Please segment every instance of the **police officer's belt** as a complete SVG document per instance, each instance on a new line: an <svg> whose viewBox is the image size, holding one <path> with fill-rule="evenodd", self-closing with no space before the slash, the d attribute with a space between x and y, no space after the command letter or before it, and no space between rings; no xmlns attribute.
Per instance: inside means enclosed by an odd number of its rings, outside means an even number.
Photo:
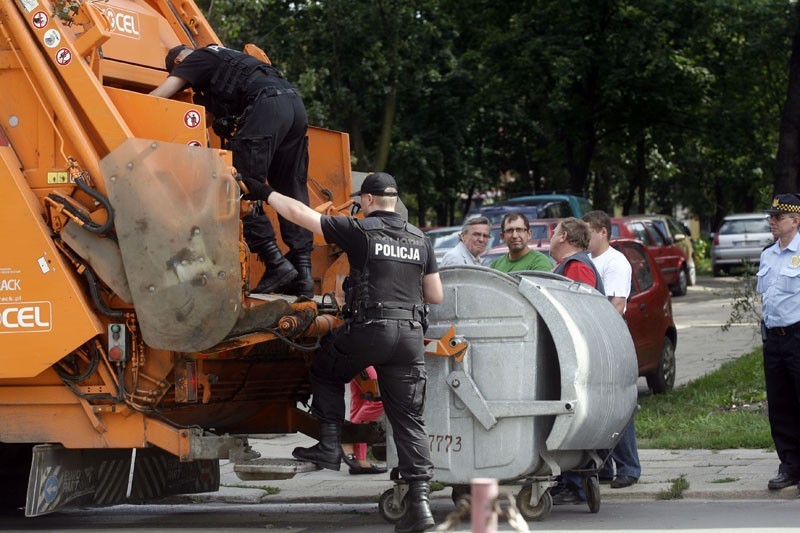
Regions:
<svg viewBox="0 0 800 533"><path fill-rule="evenodd" d="M268 98L285 94L296 94L296 91L292 88L266 87L259 90L250 100L251 102L259 98L264 97Z"/></svg>
<svg viewBox="0 0 800 533"><path fill-rule="evenodd" d="M364 309L360 316L366 319L381 319L404 320L420 320L421 316L419 311L415 313L414 311L407 309L377 308L372 308Z"/></svg>
<svg viewBox="0 0 800 533"><path fill-rule="evenodd" d="M766 328L767 333L771 335L785 336L799 329L800 329L800 322L784 327Z"/></svg>

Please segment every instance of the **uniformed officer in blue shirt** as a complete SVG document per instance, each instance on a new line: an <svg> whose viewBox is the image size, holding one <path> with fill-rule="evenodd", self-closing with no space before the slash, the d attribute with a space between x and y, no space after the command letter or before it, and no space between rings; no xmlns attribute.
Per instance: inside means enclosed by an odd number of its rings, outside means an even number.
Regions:
<svg viewBox="0 0 800 533"><path fill-rule="evenodd" d="M767 482L769 489L776 490L797 484L800 480L800 236L797 231L800 226L800 195L789 193L775 196L771 208L764 211L769 213L770 230L776 239L775 243L765 248L761 255L757 289L762 296L762 330L764 365L769 418L772 435L780 461L778 475Z"/></svg>

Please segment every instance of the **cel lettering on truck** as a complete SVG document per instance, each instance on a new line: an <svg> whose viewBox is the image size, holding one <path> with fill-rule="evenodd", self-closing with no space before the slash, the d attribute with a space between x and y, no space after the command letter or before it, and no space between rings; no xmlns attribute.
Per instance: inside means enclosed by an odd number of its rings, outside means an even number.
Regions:
<svg viewBox="0 0 800 533"><path fill-rule="evenodd" d="M7 304L0 304L0 334L13 333L23 333L46 332L52 330L52 308L50 302L16 302Z"/></svg>

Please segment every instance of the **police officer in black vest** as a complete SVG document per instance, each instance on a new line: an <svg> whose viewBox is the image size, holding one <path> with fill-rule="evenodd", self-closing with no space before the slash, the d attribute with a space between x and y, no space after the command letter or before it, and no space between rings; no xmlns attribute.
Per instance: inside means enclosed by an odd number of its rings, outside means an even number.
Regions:
<svg viewBox="0 0 800 533"><path fill-rule="evenodd" d="M341 460L341 429L345 415L344 396L345 385L362 369L372 365L376 369L385 412L391 425L398 454L400 476L409 483L406 512L394 530L400 532L423 531L434 525L428 502L429 483L433 469L423 417L426 381L422 324L425 319L425 303L441 303L443 291L433 250L429 239L417 228L406 222L395 212L398 192L394 178L386 173L373 173L366 177L360 190L353 196L359 196L365 219L322 215L299 202L273 191L271 187L256 180L244 179L251 193L244 197L264 200L284 217L323 236L327 242L337 244L347 254L351 268L345 287L346 296L345 325L326 338L314 359L311 369L313 410L320 424L320 442L311 448L295 448L294 457L337 471Z"/></svg>
<svg viewBox="0 0 800 533"><path fill-rule="evenodd" d="M257 179L267 179L276 190L308 205L307 175L308 165L307 115L301 98L275 68L252 56L217 45L196 49L182 45L169 50L165 62L169 76L151 95L169 98L189 84L195 93L195 102L204 106L215 116L214 131L224 139L228 139L233 156L233 163L240 175ZM291 249L285 259L277 246L275 231L267 216L257 207L256 211L243 219L244 235L249 246L266 264L266 272L253 291L259 293L279 292L298 295L313 296L314 289L310 257L313 239L311 232L280 217L282 240Z"/></svg>

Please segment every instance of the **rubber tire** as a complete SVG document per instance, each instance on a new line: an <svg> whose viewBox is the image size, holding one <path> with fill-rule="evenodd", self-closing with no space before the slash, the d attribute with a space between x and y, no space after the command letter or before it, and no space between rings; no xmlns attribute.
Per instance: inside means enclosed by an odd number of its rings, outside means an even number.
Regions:
<svg viewBox="0 0 800 533"><path fill-rule="evenodd" d="M582 482L583 488L586 494L588 507L591 513L596 513L599 511L601 503L600 484L597 476L593 476L584 478Z"/></svg>
<svg viewBox="0 0 800 533"><path fill-rule="evenodd" d="M394 498L394 489L387 489L380 497L379 502L379 514L388 522L394 524L400 521L400 520L406 511L406 503L404 498L400 507L396 507L393 500Z"/></svg>
<svg viewBox="0 0 800 533"><path fill-rule="evenodd" d="M688 280L689 276L685 266L680 269L678 281L672 286L670 288L673 296L683 296L687 293Z"/></svg>
<svg viewBox="0 0 800 533"><path fill-rule="evenodd" d="M654 394L658 394L667 392L673 389L674 385L676 370L675 349L670 337L665 337L662 347L658 365L655 371L646 375L647 384Z"/></svg>
<svg viewBox="0 0 800 533"><path fill-rule="evenodd" d="M371 447L372 454L377 461L385 462L387 455L387 448L386 444L373 444Z"/></svg>
<svg viewBox="0 0 800 533"><path fill-rule="evenodd" d="M458 500L465 496L471 496L471 485L452 485L451 499L456 506L458 504Z"/></svg>
<svg viewBox="0 0 800 533"><path fill-rule="evenodd" d="M525 485L520 491L517 496L517 506L521 514L526 520L541 521L545 519L552 512L553 502L552 496L549 490L544 493L536 506L531 506L530 501L532 490L531 485Z"/></svg>

